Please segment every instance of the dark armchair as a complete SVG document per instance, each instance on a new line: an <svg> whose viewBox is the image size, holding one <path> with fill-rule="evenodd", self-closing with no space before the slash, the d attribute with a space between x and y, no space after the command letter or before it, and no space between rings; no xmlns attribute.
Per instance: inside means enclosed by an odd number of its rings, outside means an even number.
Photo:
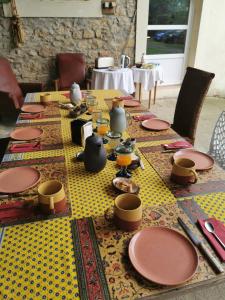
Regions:
<svg viewBox="0 0 225 300"><path fill-rule="evenodd" d="M10 132L14 127L21 107L22 107L26 93L31 92L40 92L44 89L41 83L18 83L15 75L13 72L9 62L6 58L0 57L0 130L0 162L7 146L9 139Z"/></svg>
<svg viewBox="0 0 225 300"><path fill-rule="evenodd" d="M86 68L86 64L84 54L80 53L60 53L56 55L56 68L58 79L55 80L55 89L58 90L69 90L73 82L75 82L79 84L81 88L82 89L86 89L90 81L87 77L86 72L87 72Z"/></svg>
<svg viewBox="0 0 225 300"><path fill-rule="evenodd" d="M0 117L5 116L15 116L23 104L26 93L31 92L40 92L44 89L41 83L18 83L15 75L13 72L9 62L6 58L0 57Z"/></svg>

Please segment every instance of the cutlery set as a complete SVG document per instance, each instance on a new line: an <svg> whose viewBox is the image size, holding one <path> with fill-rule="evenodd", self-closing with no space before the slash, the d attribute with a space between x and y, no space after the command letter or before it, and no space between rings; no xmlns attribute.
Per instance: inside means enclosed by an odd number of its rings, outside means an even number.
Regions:
<svg viewBox="0 0 225 300"><path fill-rule="evenodd" d="M6 219L28 216L28 217L32 215L37 206L38 200L37 202L37 198L26 198L29 197L35 196L38 194L20 194L22 195L16 194L3 194L1 195L0 196L0 220L8 220ZM7 199L11 201L4 203L3 201Z"/></svg>
<svg viewBox="0 0 225 300"><path fill-rule="evenodd" d="M38 119L42 118L43 114L42 116L42 113L21 113L20 116L20 118L25 120L28 119Z"/></svg>
<svg viewBox="0 0 225 300"><path fill-rule="evenodd" d="M224 271L222 266L220 262L216 259L214 257L210 252L203 242L204 241L200 240L184 222L179 216L178 218L178 222L186 234L192 242L201 252L206 258L217 274L218 273L223 273ZM206 221L205 224L205 228L210 232L215 234L212 224ZM219 239L219 241L222 247L224 248L224 246L223 242Z"/></svg>
<svg viewBox="0 0 225 300"><path fill-rule="evenodd" d="M38 194L34 193L22 194L14 193L16 194L0 194L0 201L6 199L18 198L29 197L35 196Z"/></svg>
<svg viewBox="0 0 225 300"><path fill-rule="evenodd" d="M30 151L39 150L41 149L41 145L40 140L35 141L33 140L31 141L21 141L11 142L11 144L9 148L10 152L14 153L17 152L23 152Z"/></svg>
<svg viewBox="0 0 225 300"><path fill-rule="evenodd" d="M208 231L209 232L213 234L219 243L223 248L225 251L225 245L218 236L215 232L215 230L213 224L207 221L205 223L205 227Z"/></svg>
<svg viewBox="0 0 225 300"><path fill-rule="evenodd" d="M174 153L180 150L180 148L175 149L165 150L161 151L161 153Z"/></svg>
<svg viewBox="0 0 225 300"><path fill-rule="evenodd" d="M166 149L160 152L163 153L174 153L180 150L185 149L193 149L191 148L187 148L181 147L177 148L179 147L176 148Z"/></svg>

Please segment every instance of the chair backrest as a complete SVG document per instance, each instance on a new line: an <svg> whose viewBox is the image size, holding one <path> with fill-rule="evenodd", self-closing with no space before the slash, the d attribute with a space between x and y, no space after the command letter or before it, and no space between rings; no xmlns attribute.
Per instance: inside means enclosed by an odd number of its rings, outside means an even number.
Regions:
<svg viewBox="0 0 225 300"><path fill-rule="evenodd" d="M16 121L17 118L20 110L19 108L20 106L17 108L12 98L11 98L9 93L0 91L0 120L4 125L4 120L9 120L13 122Z"/></svg>
<svg viewBox="0 0 225 300"><path fill-rule="evenodd" d="M59 78L59 90L68 90L71 86L73 82L74 82L78 83L82 88L84 86L85 74L85 69L86 67L84 55L81 53L61 53L56 55L56 66Z"/></svg>
<svg viewBox="0 0 225 300"><path fill-rule="evenodd" d="M14 105L17 109L21 107L23 104L24 99L23 94L18 84L16 77L13 72L9 62L6 58L0 57L0 91L3 92L8 93L9 100L7 101L12 101ZM1 103L3 100L3 98L0 98L0 106L1 108ZM6 99L5 96L4 99Z"/></svg>
<svg viewBox="0 0 225 300"><path fill-rule="evenodd" d="M174 119L172 127L176 132L182 136L189 138L193 142L195 137L196 129L203 102L204 99L213 78L214 78L215 74L194 68L188 67L184 78L181 87L178 97L175 110Z"/></svg>
<svg viewBox="0 0 225 300"><path fill-rule="evenodd" d="M224 170L225 168L225 111L223 111L220 115L216 123L212 136L209 149L209 153L217 162Z"/></svg>

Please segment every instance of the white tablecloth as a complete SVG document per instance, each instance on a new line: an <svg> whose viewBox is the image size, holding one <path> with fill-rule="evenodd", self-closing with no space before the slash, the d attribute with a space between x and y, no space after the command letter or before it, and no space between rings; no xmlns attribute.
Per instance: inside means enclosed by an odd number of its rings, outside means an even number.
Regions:
<svg viewBox="0 0 225 300"><path fill-rule="evenodd" d="M92 78L92 89L118 89L122 91L124 91L129 94L131 94L135 92L135 88L133 78L133 73L131 69L127 68L122 68L112 71L111 71L107 69L93 69Z"/></svg>
<svg viewBox="0 0 225 300"><path fill-rule="evenodd" d="M157 66L151 69L143 69L134 67L132 68L133 74L133 79L135 83L141 83L143 88L145 91L149 91L155 86L155 82L157 81L161 81L163 80L163 76L162 67L159 65L157 65Z"/></svg>

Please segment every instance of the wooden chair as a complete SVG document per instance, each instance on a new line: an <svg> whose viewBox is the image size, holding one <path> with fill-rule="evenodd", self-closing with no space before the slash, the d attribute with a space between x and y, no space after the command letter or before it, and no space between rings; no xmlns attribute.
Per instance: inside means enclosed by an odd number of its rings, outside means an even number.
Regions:
<svg viewBox="0 0 225 300"><path fill-rule="evenodd" d="M225 168L225 111L223 111L220 115L216 123L212 136L209 149L209 153L224 170Z"/></svg>
<svg viewBox="0 0 225 300"><path fill-rule="evenodd" d="M215 74L194 68L188 67L184 78L181 87L177 100L172 128L179 134L184 137L188 139L194 144L196 130L199 117L204 99L206 95L212 80L214 78Z"/></svg>
<svg viewBox="0 0 225 300"><path fill-rule="evenodd" d="M69 90L72 84L72 83L77 82L75 83L79 84L81 89L86 89L89 82L86 75L86 64L84 54L80 53L60 53L56 55L56 69L58 77L59 78L54 81L55 83L55 90Z"/></svg>

